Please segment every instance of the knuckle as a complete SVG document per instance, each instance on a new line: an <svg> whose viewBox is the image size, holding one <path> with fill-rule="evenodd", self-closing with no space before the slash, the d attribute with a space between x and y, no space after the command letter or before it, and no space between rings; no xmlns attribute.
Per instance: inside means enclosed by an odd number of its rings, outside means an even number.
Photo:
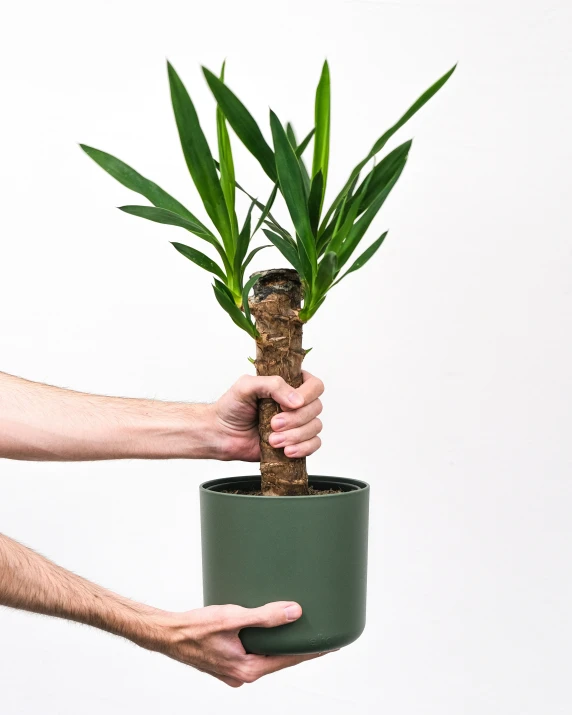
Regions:
<svg viewBox="0 0 572 715"><path fill-rule="evenodd" d="M254 682L259 678L258 673L253 667L249 666L244 666L239 669L237 676L241 682L249 684Z"/></svg>
<svg viewBox="0 0 572 715"><path fill-rule="evenodd" d="M246 678L244 682L249 683L253 683L260 678L260 674L257 670L251 669L246 674Z"/></svg>
<svg viewBox="0 0 572 715"><path fill-rule="evenodd" d="M272 381L270 383L272 389L277 390L281 389L285 383L284 379L278 376L273 376L268 380Z"/></svg>
<svg viewBox="0 0 572 715"><path fill-rule="evenodd" d="M314 378L316 383L316 389L319 390L319 394L323 394L325 390L325 386L322 380L318 378Z"/></svg>
<svg viewBox="0 0 572 715"><path fill-rule="evenodd" d="M288 413L283 412L279 415L281 420L283 420L283 424L279 427L279 430L282 431L289 429L289 427L292 423L291 419ZM276 418L276 416L273 420L273 422Z"/></svg>
<svg viewBox="0 0 572 715"><path fill-rule="evenodd" d="M315 419L316 435L320 433L321 432L323 428L323 424L321 420L318 418Z"/></svg>
<svg viewBox="0 0 572 715"><path fill-rule="evenodd" d="M236 623L236 621L240 614L240 607L233 605L227 605L225 606L221 606L218 615L218 625L220 629L224 631L228 630L232 630Z"/></svg>
<svg viewBox="0 0 572 715"><path fill-rule="evenodd" d="M318 397L315 402L316 404L316 414L318 415L322 413L323 409L323 405L320 399Z"/></svg>
<svg viewBox="0 0 572 715"><path fill-rule="evenodd" d="M289 446L296 445L302 441L302 436L300 428L290 429L284 436L285 438L285 444Z"/></svg>
<svg viewBox="0 0 572 715"><path fill-rule="evenodd" d="M237 391L241 394L248 390L251 383L252 378L253 377L247 374L243 374L236 382L234 386Z"/></svg>

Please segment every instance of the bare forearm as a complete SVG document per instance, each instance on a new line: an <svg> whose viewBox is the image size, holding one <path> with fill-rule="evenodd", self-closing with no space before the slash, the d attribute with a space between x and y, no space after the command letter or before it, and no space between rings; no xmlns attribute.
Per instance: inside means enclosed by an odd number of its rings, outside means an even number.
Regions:
<svg viewBox="0 0 572 715"><path fill-rule="evenodd" d="M0 605L63 618L90 625L127 638L150 648L160 633L156 625L161 619L161 611L124 598L82 578L60 567L10 538L0 534Z"/></svg>
<svg viewBox="0 0 572 715"><path fill-rule="evenodd" d="M27 460L71 461L134 458L216 458L220 449L212 424L212 410L210 405L196 405L91 395L32 382L0 372L0 457Z"/></svg>

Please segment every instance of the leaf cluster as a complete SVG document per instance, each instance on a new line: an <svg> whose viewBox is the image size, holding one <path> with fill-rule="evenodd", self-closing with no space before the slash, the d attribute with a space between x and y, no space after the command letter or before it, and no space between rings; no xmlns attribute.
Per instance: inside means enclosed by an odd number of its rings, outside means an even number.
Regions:
<svg viewBox="0 0 572 715"><path fill-rule="evenodd" d="M291 124L285 124L270 110L271 144L267 142L256 120L225 82L225 65L218 76L204 67L203 73L217 103L216 118L218 159L214 158L199 121L194 104L172 65L168 64L168 74L173 108L184 158L212 226L208 227L183 205L158 186L115 157L86 145L81 145L87 154L120 183L145 197L153 206L128 205L120 207L124 212L159 223L180 227L210 245L216 254L214 259L191 245L176 242L172 244L182 255L214 276L213 289L217 300L237 325L256 338L257 331L248 308L248 295L257 278L245 281L245 271L255 254L266 246L250 247L254 236L261 227L267 238L299 273L303 285L304 305L299 315L303 321L309 320L323 303L330 289L348 275L363 267L378 250L388 233L383 233L354 259L355 252L405 168L412 140L402 143L378 161L377 157L396 132L434 96L454 72L455 66L427 89L395 123L377 139L368 153L353 169L341 190L325 209L330 152L331 91L329 66L325 61L315 94L314 126L299 144ZM228 125L257 160L274 187L264 204L237 183ZM283 198L292 222L292 230L285 229L270 212L279 191ZM242 223L237 222L236 189L250 197L250 207ZM309 172L303 154L313 140L312 166ZM252 214L255 206L260 213L254 228Z"/></svg>

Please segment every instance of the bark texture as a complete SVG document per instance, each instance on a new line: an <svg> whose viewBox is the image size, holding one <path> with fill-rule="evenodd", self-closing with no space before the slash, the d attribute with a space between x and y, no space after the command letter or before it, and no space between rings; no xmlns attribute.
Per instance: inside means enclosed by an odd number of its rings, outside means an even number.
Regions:
<svg viewBox="0 0 572 715"><path fill-rule="evenodd" d="M274 269L254 274L261 276L254 287L254 296L249 302L260 336L256 341L257 349L255 364L258 376L280 376L293 387L299 387L302 383L301 367L305 352L302 347L302 323L298 316L301 306L302 293L300 280L296 271L291 269ZM261 456L262 494L269 496L287 496L308 494L308 480L305 458L287 458L282 448L275 449L267 442L271 431L270 423L273 416L282 411L279 405L271 399L262 399L259 403L259 427Z"/></svg>

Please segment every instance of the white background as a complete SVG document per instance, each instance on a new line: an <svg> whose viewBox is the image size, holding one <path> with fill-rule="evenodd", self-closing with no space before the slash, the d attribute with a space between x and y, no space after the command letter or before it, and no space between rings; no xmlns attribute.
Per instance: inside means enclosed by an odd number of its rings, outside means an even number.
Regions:
<svg viewBox="0 0 572 715"><path fill-rule="evenodd" d="M310 462L311 472L363 478L373 483L368 626L361 639L346 650L235 691L193 670L92 629L5 610L0 613L0 712L4 715L94 715L246 712L423 715L556 715L570 712L571 566L572 256L570 213L572 10L567 0L441 0L436 2L355 0L160 2L12 2L2 15L0 46L2 85L1 139L0 370L42 381L93 392L183 400L213 400L242 373L250 370L251 339L234 327L212 298L208 276L176 254L167 241L183 239L178 229L158 226L121 213L113 207L140 200L108 177L76 147L79 140L116 154L200 212L180 151L168 98L165 56L173 62L189 88L212 139L214 106L198 68L202 62L215 70L228 57L228 81L266 128L268 104L303 133L311 127L313 93L325 55L330 59L333 85L333 136L331 184L336 189L375 140L424 89L459 59L457 74L395 140L415 139L408 167L370 237L390 227L389 238L374 261L335 290L306 332L307 367L326 381L324 447ZM207 477L251 473L249 465L206 463L27 464L3 461L0 476L0 530L112 590L166 609L186 609L201 605L198 484ZM262 197L269 189L260 168L235 142L240 178ZM253 268L283 265L282 257L268 249Z"/></svg>

